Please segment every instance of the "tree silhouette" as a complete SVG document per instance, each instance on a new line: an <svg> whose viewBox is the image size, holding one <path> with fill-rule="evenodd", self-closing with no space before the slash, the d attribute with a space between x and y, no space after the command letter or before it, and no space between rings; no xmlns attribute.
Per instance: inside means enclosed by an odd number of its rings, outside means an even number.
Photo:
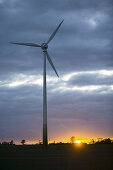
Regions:
<svg viewBox="0 0 113 170"><path fill-rule="evenodd" d="M71 143L73 144L75 141L75 136L72 136L70 139Z"/></svg>
<svg viewBox="0 0 113 170"><path fill-rule="evenodd" d="M25 144L25 140L23 139L21 142L22 146L23 145Z"/></svg>
<svg viewBox="0 0 113 170"><path fill-rule="evenodd" d="M9 142L4 141L3 140L2 145L9 145Z"/></svg>
<svg viewBox="0 0 113 170"><path fill-rule="evenodd" d="M95 142L93 138L91 141L91 144L95 144Z"/></svg>
<svg viewBox="0 0 113 170"><path fill-rule="evenodd" d="M10 145L14 145L14 143L12 139L9 143Z"/></svg>
<svg viewBox="0 0 113 170"><path fill-rule="evenodd" d="M104 139L100 141L97 141L96 144L112 144L112 140L109 138L105 139Z"/></svg>
<svg viewBox="0 0 113 170"><path fill-rule="evenodd" d="M110 138L106 138L108 139L104 139L103 142L105 144L111 144L112 142Z"/></svg>

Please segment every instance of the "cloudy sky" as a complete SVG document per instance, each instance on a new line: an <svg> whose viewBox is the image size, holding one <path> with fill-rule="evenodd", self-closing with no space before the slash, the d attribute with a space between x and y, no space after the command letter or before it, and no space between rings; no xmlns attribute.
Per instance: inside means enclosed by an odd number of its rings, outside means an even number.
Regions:
<svg viewBox="0 0 113 170"><path fill-rule="evenodd" d="M48 62L47 63L48 117L48 135L51 140L69 140L72 135L84 138L88 137L92 138L97 137L113 137L113 45L113 0L56 0L0 0L0 141L13 139L18 141L22 139L31 140L29 141L42 139L42 92L43 54L41 49L37 48L13 45L8 42L12 41L21 42L30 42L40 44L47 40L59 23L64 19L63 23L56 35L49 45L48 51L60 77L58 79Z"/></svg>

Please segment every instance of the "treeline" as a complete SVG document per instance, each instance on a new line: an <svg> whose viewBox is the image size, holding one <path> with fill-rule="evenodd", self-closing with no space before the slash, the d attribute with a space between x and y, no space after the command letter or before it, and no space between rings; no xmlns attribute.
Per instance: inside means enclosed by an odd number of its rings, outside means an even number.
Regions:
<svg viewBox="0 0 113 170"><path fill-rule="evenodd" d="M9 142L4 141L0 143L0 145L15 145L14 141L12 140ZM22 141L21 139L21 144L24 145L26 141L23 139Z"/></svg>
<svg viewBox="0 0 113 170"><path fill-rule="evenodd" d="M109 139L111 138L102 139L101 140L100 137L98 141L94 141L92 138L92 142L91 140L90 144L113 144L113 140ZM7 141L0 142L0 145L16 145L12 139L10 142L5 142ZM76 138L72 137L71 138L70 143L67 144L74 144L74 139ZM23 145L25 145L26 141L24 139L19 142ZM59 145L64 144L66 144L61 142L57 143L53 142L55 143L50 143L50 146L52 144L56 145L54 144L61 144ZM33 144L34 145L39 145L43 143L39 140L39 143ZM27 144L26 143L26 145L27 145Z"/></svg>
<svg viewBox="0 0 113 170"><path fill-rule="evenodd" d="M113 144L113 140L112 140L109 138L105 139L103 139L96 142L94 143L97 144Z"/></svg>

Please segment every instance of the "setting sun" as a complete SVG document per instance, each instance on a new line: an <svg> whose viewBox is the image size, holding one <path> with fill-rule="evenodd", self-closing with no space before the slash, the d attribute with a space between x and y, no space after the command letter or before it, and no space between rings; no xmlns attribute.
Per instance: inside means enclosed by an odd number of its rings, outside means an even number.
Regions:
<svg viewBox="0 0 113 170"><path fill-rule="evenodd" d="M74 143L80 144L82 142L78 140Z"/></svg>

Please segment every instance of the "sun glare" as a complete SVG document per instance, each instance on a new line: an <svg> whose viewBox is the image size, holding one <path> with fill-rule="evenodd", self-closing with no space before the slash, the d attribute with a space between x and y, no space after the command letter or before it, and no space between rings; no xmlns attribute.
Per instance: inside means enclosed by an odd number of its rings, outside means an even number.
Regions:
<svg viewBox="0 0 113 170"><path fill-rule="evenodd" d="M80 144L82 142L78 140L74 143Z"/></svg>

